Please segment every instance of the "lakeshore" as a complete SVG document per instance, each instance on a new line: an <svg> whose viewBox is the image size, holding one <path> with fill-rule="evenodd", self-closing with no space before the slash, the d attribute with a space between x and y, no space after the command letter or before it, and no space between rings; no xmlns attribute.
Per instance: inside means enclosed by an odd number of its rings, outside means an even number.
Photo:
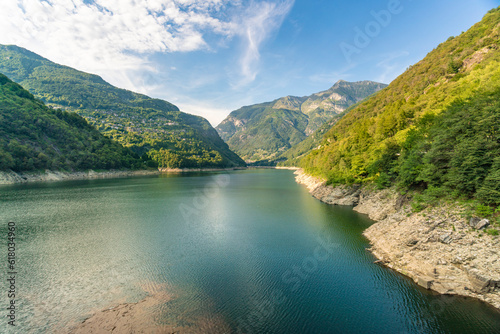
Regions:
<svg viewBox="0 0 500 334"><path fill-rule="evenodd" d="M157 175L161 172L157 170L118 170L96 171L92 170L75 172L55 171L45 170L47 171L35 172L23 172L17 173L13 171L0 171L0 185L18 184L22 183L45 182L96 179L121 178L140 176Z"/></svg>
<svg viewBox="0 0 500 334"><path fill-rule="evenodd" d="M371 246L370 250L380 263L412 279L423 288L447 295L456 295L476 298L500 309L500 263L497 259L500 252L500 239L472 228L465 217L463 208L452 206L429 208L417 213L412 212L408 198L399 194L393 189L378 190L368 186L336 186L326 185L326 181L306 174L301 169L295 172L297 182L306 186L311 194L322 202L332 205L344 205L353 206L353 210L367 215L376 222L362 233L370 242Z"/></svg>
<svg viewBox="0 0 500 334"><path fill-rule="evenodd" d="M392 332L455 332L462 329L470 333L488 334L500 327L500 317L495 309L472 298L444 299L430 291L418 287L409 279L374 263L375 257L365 250L371 246L361 234L373 224L372 220L348 206L329 206L313 198L305 188L294 181L293 172L264 169L251 169L228 173L223 185L215 183L220 173L173 174L166 177L135 177L84 182L56 182L4 188L0 195L3 205L2 220L16 222L21 232L18 245L25 258L18 275L27 281L18 297L23 306L18 330L40 334L49 331L55 333L171 332L186 333L303 333L306 325L306 332L317 333L347 332L354 328L359 332L383 333Z"/></svg>
<svg viewBox="0 0 500 334"><path fill-rule="evenodd" d="M120 178L143 176L151 176L172 173L188 173L211 172L217 172L232 171L252 169L268 169L291 170L296 170L299 168L291 167L278 167L256 166L254 167L215 168L163 168L147 170L116 170L96 171L92 170L72 172L47 170L43 171L31 172L0 171L0 185L8 185L24 183L61 181L78 180L103 179Z"/></svg>

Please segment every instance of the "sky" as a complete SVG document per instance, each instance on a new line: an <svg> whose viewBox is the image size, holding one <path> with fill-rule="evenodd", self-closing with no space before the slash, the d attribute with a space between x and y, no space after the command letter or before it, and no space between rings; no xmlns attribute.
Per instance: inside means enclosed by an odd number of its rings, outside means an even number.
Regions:
<svg viewBox="0 0 500 334"><path fill-rule="evenodd" d="M338 80L356 81L367 80L389 83L449 37L458 35L480 20L491 9L500 5L499 0L247 0L5 0L0 3L0 44L14 44L28 49L54 62L99 75L113 85L166 100L177 105L182 111L206 117L215 127L232 111L246 105L269 101L286 95L304 96L328 89Z"/></svg>

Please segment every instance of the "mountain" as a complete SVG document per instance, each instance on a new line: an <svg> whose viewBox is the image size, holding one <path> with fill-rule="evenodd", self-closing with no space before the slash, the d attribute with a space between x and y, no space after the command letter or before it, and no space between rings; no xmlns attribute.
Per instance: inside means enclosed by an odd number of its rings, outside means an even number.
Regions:
<svg viewBox="0 0 500 334"><path fill-rule="evenodd" d="M309 96L302 97L288 96L269 102L243 107L233 112L220 124L216 128L222 138L228 143L230 148L248 161L271 160L276 159L289 148L301 142L334 116L342 112L350 106L385 87L385 84L366 81L352 83L341 80L328 90Z"/></svg>
<svg viewBox="0 0 500 334"><path fill-rule="evenodd" d="M161 167L223 167L244 166L244 161L234 153L220 137L212 126L204 118L184 113L171 103L112 86L100 77L54 63L28 50L15 46L0 45L0 71L24 87L47 105L76 113L82 116L102 133L141 155L147 154Z"/></svg>
<svg viewBox="0 0 500 334"><path fill-rule="evenodd" d="M79 115L49 108L31 94L2 74L0 74L0 170L13 170L17 172L40 170L44 169L73 171L78 170L97 169L144 168L145 164L137 154L104 136Z"/></svg>
<svg viewBox="0 0 500 334"><path fill-rule="evenodd" d="M375 181L380 188L396 184L401 189L424 189L422 201L428 203L443 196L457 198L476 199L486 204L500 205L500 7L489 11L481 21L457 37L451 37L393 81L387 88L354 108L325 133L320 147L313 150L299 162L309 174L327 178L330 183L359 183Z"/></svg>

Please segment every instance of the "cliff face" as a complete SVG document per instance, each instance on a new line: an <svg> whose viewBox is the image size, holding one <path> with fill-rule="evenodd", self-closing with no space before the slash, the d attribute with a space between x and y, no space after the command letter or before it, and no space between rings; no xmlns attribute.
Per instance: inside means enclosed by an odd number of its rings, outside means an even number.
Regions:
<svg viewBox="0 0 500 334"><path fill-rule="evenodd" d="M324 181L307 175L301 169L295 173L297 182L306 185L314 197L328 204L345 205L353 205L355 211L366 214L376 222L363 233L371 243L371 252L386 266L412 278L418 285L442 294L459 295L478 298L500 309L500 262L497 257L500 252L500 238L483 233L474 221L470 222L465 217L463 208L452 206L427 209L419 213L413 213L409 205L409 200L392 189L378 190L369 187L349 186L334 187L325 185Z"/></svg>

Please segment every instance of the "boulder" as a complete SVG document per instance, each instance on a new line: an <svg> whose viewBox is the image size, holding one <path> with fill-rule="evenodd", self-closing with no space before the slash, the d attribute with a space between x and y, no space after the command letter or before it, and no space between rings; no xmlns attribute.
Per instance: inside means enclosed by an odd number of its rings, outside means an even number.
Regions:
<svg viewBox="0 0 500 334"><path fill-rule="evenodd" d="M470 219L469 224L471 227L477 230L480 230L486 228L490 223L488 219L482 219L475 217L474 217Z"/></svg>

